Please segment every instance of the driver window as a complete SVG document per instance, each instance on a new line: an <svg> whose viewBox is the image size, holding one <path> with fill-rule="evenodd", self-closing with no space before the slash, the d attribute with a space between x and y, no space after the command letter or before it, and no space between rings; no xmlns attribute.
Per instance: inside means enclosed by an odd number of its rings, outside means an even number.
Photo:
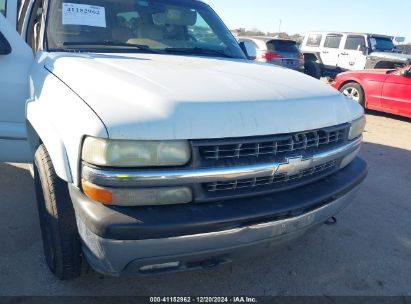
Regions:
<svg viewBox="0 0 411 304"><path fill-rule="evenodd" d="M348 36L347 39L345 46L345 49L348 50L353 50L360 51L364 50L366 46L365 39L364 37L360 36Z"/></svg>
<svg viewBox="0 0 411 304"><path fill-rule="evenodd" d="M6 0L0 0L0 14L4 15L5 17L6 15Z"/></svg>
<svg viewBox="0 0 411 304"><path fill-rule="evenodd" d="M41 22L43 14L43 0L37 0L33 5L33 6L30 17L27 35L26 40L33 50L33 54L34 53L38 50L40 37L40 32Z"/></svg>

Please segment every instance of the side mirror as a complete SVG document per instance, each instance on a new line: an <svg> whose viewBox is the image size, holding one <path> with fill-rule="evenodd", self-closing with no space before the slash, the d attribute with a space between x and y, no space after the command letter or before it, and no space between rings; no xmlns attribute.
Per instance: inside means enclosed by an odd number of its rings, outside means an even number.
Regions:
<svg viewBox="0 0 411 304"><path fill-rule="evenodd" d="M7 55L11 53L11 47L9 43L2 33L0 31L0 55Z"/></svg>
<svg viewBox="0 0 411 304"><path fill-rule="evenodd" d="M255 46L251 42L247 41L243 42L240 42L240 47L243 51L246 56L249 60L255 60L257 57L257 50Z"/></svg>

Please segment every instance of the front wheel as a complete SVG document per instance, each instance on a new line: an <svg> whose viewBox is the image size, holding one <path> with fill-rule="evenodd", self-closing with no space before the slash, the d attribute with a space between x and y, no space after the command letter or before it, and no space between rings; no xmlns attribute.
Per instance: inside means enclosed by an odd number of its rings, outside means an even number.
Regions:
<svg viewBox="0 0 411 304"><path fill-rule="evenodd" d="M49 155L44 145L40 145L35 154L34 161L34 180L43 244L44 253L47 264L53 274L62 280L73 279L81 275L82 265L82 255L80 239L77 228L74 209L69 194L67 183L58 177L56 173Z"/></svg>
<svg viewBox="0 0 411 304"><path fill-rule="evenodd" d="M320 66L317 62L311 61L306 61L305 64L305 74L317 79L320 79L322 75L321 67Z"/></svg>
<svg viewBox="0 0 411 304"><path fill-rule="evenodd" d="M361 86L357 83L352 82L347 84L340 88L340 92L345 96L352 99L357 102L364 107L365 107L365 97L364 92Z"/></svg>

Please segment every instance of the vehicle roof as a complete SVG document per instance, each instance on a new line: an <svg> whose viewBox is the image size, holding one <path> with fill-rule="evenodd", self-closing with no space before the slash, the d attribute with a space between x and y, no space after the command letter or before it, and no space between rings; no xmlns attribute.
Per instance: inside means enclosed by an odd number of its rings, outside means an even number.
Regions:
<svg viewBox="0 0 411 304"><path fill-rule="evenodd" d="M395 37L393 36L378 34L369 33L353 32L348 32L330 31L313 31L311 32L306 33L309 34L338 34L357 35L364 35L372 37L376 37L387 38L393 39Z"/></svg>

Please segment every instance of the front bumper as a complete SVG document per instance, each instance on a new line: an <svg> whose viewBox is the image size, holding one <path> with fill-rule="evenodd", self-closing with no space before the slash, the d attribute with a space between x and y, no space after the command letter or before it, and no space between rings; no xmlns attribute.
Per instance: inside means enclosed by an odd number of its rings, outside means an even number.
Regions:
<svg viewBox="0 0 411 304"><path fill-rule="evenodd" d="M83 250L91 266L98 272L116 276L121 274L134 273L173 272L214 266L230 262L242 257L253 255L300 236L312 228L322 223L342 210L351 202L359 186L367 174L367 167L364 161L357 158L354 162L344 169L333 175L304 187L263 196L229 201L179 206L137 207L107 207L90 200L76 188L70 186L70 192L76 212L78 228L83 242ZM172 262L179 262L161 270L146 266L162 264Z"/></svg>

